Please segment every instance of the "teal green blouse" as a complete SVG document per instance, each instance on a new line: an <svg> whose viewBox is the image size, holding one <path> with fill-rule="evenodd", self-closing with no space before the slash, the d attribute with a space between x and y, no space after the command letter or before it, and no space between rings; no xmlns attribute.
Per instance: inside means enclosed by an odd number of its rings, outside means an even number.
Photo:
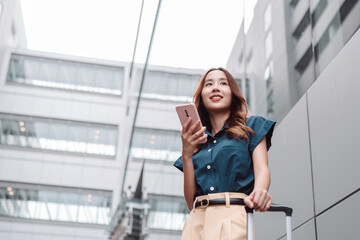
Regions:
<svg viewBox="0 0 360 240"><path fill-rule="evenodd" d="M260 116L255 115L247 118L246 125L254 130L255 133L250 135L250 141L243 140L230 139L225 131L226 125L213 137L207 130L208 138L206 143L201 145L201 150L192 157L193 161L196 185L196 191L194 199L198 196L211 193L228 192L238 192L248 194L252 193L254 182L254 177L252 157L253 151L263 138L266 137L267 151L271 146L271 139L276 122ZM180 156L173 165L183 172L183 164Z"/></svg>

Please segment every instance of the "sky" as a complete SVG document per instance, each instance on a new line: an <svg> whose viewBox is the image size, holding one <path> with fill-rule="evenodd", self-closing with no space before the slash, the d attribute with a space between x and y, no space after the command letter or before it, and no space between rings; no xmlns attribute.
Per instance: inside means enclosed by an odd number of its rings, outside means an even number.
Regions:
<svg viewBox="0 0 360 240"><path fill-rule="evenodd" d="M132 58L142 0L21 0L22 9L27 39L27 49L93 58L130 62ZM199 69L207 69L211 67L225 67L236 38L241 26L244 11L246 15L245 28L249 25L256 0L162 0L161 6L150 56L149 64L175 67ZM144 0L143 13L135 61L140 63L145 61L158 2L158 0Z"/></svg>

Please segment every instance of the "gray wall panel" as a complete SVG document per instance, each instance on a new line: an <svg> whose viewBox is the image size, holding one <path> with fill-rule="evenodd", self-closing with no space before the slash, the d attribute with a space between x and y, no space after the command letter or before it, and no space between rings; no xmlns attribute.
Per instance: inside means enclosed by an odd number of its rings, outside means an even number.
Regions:
<svg viewBox="0 0 360 240"><path fill-rule="evenodd" d="M360 103L360 82L357 76L360 76L360 68L357 66L360 61L360 31L358 31L308 91L308 98L312 153L313 168L314 174L315 202L316 213L319 213L345 196L359 188L360 184L360 176L359 172L360 164L360 152L358 151L360 130L359 124L360 120L360 109L357 103Z"/></svg>
<svg viewBox="0 0 360 240"><path fill-rule="evenodd" d="M359 206L360 200L360 192L357 193L330 209L324 213L317 217L317 223L318 239L322 240L323 239L360 239L360 210Z"/></svg>
<svg viewBox="0 0 360 240"><path fill-rule="evenodd" d="M271 186L269 191L272 196L275 203L280 203L292 206L295 212L292 223L293 227L297 227L306 221L312 218L314 213L311 177L311 170L307 119L306 98L303 97L274 131L273 141L273 145L269 152L269 164L272 178L271 181ZM276 239L285 233L285 218L283 214L279 218L273 213L268 216L267 212L266 214L259 214L256 220L256 226L266 226L266 228L256 233L260 239Z"/></svg>
<svg viewBox="0 0 360 240"><path fill-rule="evenodd" d="M270 193L273 195L274 201L292 206L296 211L293 221L294 228L313 216L313 202L311 178L311 170L308 131L306 103L306 98L302 97L299 101L278 127L274 130L273 145L269 152L269 165L272 176L271 181Z"/></svg>
<svg viewBox="0 0 360 240"><path fill-rule="evenodd" d="M285 215L282 213L274 213L269 212L259 213L255 212L254 216L255 234L255 239L258 240L262 240L277 239L286 233L286 224Z"/></svg>
<svg viewBox="0 0 360 240"><path fill-rule="evenodd" d="M316 240L315 233L315 227L314 220L312 219L292 232L292 239L295 240ZM285 240L288 238L285 236L280 239L281 240Z"/></svg>

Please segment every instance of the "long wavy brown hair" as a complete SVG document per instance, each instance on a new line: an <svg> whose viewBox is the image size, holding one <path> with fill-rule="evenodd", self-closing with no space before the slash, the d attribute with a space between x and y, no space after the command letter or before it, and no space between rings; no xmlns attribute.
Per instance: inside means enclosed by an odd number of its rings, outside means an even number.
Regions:
<svg viewBox="0 0 360 240"><path fill-rule="evenodd" d="M232 94L232 98L230 117L226 120L227 124L227 128L225 130L228 134L229 138L241 140L241 139L245 139L249 141L250 134L255 133L251 128L246 126L246 120L248 112L247 104L244 98L241 93L238 85L235 79L226 69L220 67L218 68L212 68L207 71L200 79L195 93L193 99L198 111L203 125L207 127L208 130L211 129L211 125L208 113L203 103L201 95L206 77L211 71L218 70L222 71L226 75ZM198 147L196 150L199 151Z"/></svg>

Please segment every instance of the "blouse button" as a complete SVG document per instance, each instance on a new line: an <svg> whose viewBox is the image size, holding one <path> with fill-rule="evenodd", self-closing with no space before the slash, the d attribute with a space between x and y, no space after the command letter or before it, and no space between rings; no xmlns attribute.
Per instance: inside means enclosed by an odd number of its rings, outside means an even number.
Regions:
<svg viewBox="0 0 360 240"><path fill-rule="evenodd" d="M218 140L214 140L213 143L215 144L217 141Z"/></svg>
<svg viewBox="0 0 360 240"><path fill-rule="evenodd" d="M208 152L212 151L210 150L212 149L208 149Z"/></svg>
<svg viewBox="0 0 360 240"><path fill-rule="evenodd" d="M209 165L207 165L207 169L211 169L211 166Z"/></svg>
<svg viewBox="0 0 360 240"><path fill-rule="evenodd" d="M212 185L210 188L210 191L214 191L214 187Z"/></svg>

